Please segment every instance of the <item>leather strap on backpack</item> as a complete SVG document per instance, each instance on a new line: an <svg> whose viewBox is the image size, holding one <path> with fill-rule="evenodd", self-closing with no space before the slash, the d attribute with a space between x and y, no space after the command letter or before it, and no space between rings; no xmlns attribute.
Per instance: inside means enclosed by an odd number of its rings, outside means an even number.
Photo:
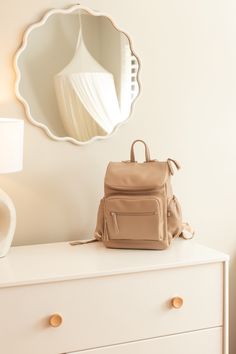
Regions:
<svg viewBox="0 0 236 354"><path fill-rule="evenodd" d="M174 175L174 170L173 165L175 166L178 171L181 167L179 163L175 160L168 158L167 161L168 165L171 175Z"/></svg>
<svg viewBox="0 0 236 354"><path fill-rule="evenodd" d="M130 157L130 162L136 162L135 158L134 149L134 145L138 142L140 142L144 144L145 148L145 156L146 162L147 162L151 161L150 156L150 154L149 149L147 145L143 140L138 139L134 141L131 146Z"/></svg>
<svg viewBox="0 0 236 354"><path fill-rule="evenodd" d="M92 239L80 240L70 241L69 243L71 246L82 245L95 242L99 241L98 239L94 238Z"/></svg>
<svg viewBox="0 0 236 354"><path fill-rule="evenodd" d="M180 237L186 239L184 240L189 240L193 238L195 234L195 232L193 228L187 223L182 223L182 228L183 228L181 233L180 236Z"/></svg>

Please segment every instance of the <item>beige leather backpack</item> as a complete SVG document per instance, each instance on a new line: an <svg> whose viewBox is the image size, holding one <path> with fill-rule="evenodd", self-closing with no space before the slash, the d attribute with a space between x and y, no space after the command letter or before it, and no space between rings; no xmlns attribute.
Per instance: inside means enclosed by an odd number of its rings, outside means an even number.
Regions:
<svg viewBox="0 0 236 354"><path fill-rule="evenodd" d="M191 232L187 224L183 224L180 205L177 199L173 194L170 181L170 177L174 174L174 168L179 169L179 165L175 160L169 159L165 162L150 159L149 149L143 140L135 140L131 147L130 160L122 162L110 162L107 168L105 179L105 196L101 201L99 206L95 236L98 240L102 240L106 247L113 248L152 249L164 249L168 248L173 238L183 235L184 228ZM134 145L138 142L144 143L145 149L145 155L146 161L142 163L135 162Z"/></svg>

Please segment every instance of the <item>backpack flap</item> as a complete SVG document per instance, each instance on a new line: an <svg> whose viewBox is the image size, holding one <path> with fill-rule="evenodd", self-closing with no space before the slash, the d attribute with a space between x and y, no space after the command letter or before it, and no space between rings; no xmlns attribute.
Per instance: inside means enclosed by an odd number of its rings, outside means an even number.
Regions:
<svg viewBox="0 0 236 354"><path fill-rule="evenodd" d="M165 184L170 174L169 167L167 162L153 161L141 163L131 162L110 162L108 166L105 178L105 196L115 191L124 190L133 192L148 191L156 190L162 188Z"/></svg>

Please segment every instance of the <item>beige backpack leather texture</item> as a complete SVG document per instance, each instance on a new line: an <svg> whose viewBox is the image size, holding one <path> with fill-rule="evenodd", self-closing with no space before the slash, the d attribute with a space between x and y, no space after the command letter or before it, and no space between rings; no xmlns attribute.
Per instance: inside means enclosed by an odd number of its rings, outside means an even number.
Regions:
<svg viewBox="0 0 236 354"><path fill-rule="evenodd" d="M107 168L105 179L105 194L100 203L97 219L97 224L95 234L96 239L102 240L106 247L113 248L148 249L156 249L160 250L168 248L173 238L181 236L183 231L184 225L182 222L181 207L177 199L173 194L170 180L175 170L180 168L179 164L174 160L170 159L166 161L151 160L149 150L144 141L140 140L135 140L131 147L130 160L122 162L110 162ZM145 162L139 163L135 161L134 146L138 142L144 143L145 148Z"/></svg>

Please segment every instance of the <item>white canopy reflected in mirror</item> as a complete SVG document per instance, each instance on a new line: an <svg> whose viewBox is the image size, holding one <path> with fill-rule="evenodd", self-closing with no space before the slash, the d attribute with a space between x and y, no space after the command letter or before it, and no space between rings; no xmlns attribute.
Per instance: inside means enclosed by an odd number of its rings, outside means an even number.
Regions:
<svg viewBox="0 0 236 354"><path fill-rule="evenodd" d="M132 105L139 92L137 76L139 68L139 62L132 49L130 40L127 35L120 31L107 16L95 13L76 5L69 9L63 10L53 10L46 14L42 20L29 28L26 32L22 46L16 56L17 85L16 92L19 99L24 103L28 117L35 124L45 129L52 138L59 140L67 140L79 144L83 144L92 140L108 136L130 116Z"/></svg>

